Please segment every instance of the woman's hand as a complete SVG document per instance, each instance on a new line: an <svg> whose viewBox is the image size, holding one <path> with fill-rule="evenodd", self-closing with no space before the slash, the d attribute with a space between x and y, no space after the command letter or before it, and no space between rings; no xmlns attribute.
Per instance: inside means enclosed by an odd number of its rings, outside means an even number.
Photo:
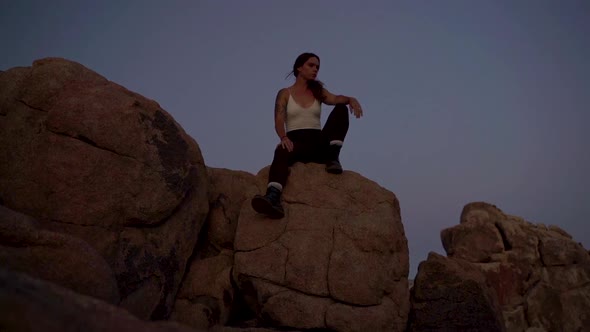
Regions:
<svg viewBox="0 0 590 332"><path fill-rule="evenodd" d="M287 136L283 136L281 139L281 146L286 149L287 149L288 152L292 152L293 150L293 143Z"/></svg>
<svg viewBox="0 0 590 332"><path fill-rule="evenodd" d="M360 104L356 98L354 98L350 97L349 105L350 113L355 115L356 118L359 118L363 116L363 112Z"/></svg>

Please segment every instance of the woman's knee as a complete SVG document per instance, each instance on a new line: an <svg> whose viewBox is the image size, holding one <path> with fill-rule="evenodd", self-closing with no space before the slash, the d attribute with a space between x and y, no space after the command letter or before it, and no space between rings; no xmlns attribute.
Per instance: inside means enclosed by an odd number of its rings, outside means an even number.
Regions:
<svg viewBox="0 0 590 332"><path fill-rule="evenodd" d="M343 123L347 123L349 119L348 110L347 106L344 104L337 104L331 112L328 118L328 121L331 122Z"/></svg>
<svg viewBox="0 0 590 332"><path fill-rule="evenodd" d="M348 109L346 105L344 104L336 104L330 115L331 117L335 117L341 119L348 119Z"/></svg>
<svg viewBox="0 0 590 332"><path fill-rule="evenodd" d="M340 104L336 104L333 110L333 112L341 113L344 112L346 114L348 114L348 109L346 104L342 104L342 103Z"/></svg>

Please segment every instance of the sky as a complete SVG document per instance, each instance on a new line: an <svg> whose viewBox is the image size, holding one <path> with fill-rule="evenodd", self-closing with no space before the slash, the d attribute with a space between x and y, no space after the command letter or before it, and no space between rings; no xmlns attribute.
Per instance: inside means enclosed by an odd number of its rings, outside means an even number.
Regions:
<svg viewBox="0 0 590 332"><path fill-rule="evenodd" d="M294 83L292 77L286 78L298 54L309 51L319 55L321 63L319 78L332 93L357 97L366 113L362 119L352 118L340 159L345 169L357 172L396 194L400 202L403 223L410 248L410 279L430 251L444 254L439 231L457 225L463 205L473 201L487 201L508 213L536 223L560 226L589 250L590 237L590 0L554 0L340 1L211 1L87 1L14 1L0 0L0 70L31 65L34 60L47 57L60 57L76 61L123 86L158 102L200 145L206 165L255 173L270 164L278 138L274 130L273 111L277 91ZM322 106L322 124L332 107Z"/></svg>

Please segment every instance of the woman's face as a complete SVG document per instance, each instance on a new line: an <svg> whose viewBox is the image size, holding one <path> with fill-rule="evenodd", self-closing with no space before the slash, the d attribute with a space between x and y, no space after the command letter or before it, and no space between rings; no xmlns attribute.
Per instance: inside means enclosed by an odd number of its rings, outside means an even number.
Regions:
<svg viewBox="0 0 590 332"><path fill-rule="evenodd" d="M310 57L302 66L298 68L298 75L307 80L312 80L316 79L319 70L320 62L319 64L319 59L315 57Z"/></svg>

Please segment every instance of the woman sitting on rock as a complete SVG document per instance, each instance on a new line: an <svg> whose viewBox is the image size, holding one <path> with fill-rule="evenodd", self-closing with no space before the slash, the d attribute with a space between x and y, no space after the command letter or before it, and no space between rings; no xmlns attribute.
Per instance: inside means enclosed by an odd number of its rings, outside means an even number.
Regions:
<svg viewBox="0 0 590 332"><path fill-rule="evenodd" d="M289 172L289 166L298 161L306 163L313 162L326 164L326 172L334 174L342 174L342 168L338 158L349 124L347 105L357 118L361 117L363 113L359 102L353 97L332 94L323 87L323 83L316 79L320 66L320 60L318 56L312 53L304 53L298 56L294 64L292 73L296 79L294 84L289 87L279 90L276 98L274 115L276 132L280 138L280 144L275 148L274 157L270 169L266 195L256 195L251 202L253 209L272 218L283 218L284 212L280 200ZM322 129L320 120L321 112L321 103L335 106Z"/></svg>

